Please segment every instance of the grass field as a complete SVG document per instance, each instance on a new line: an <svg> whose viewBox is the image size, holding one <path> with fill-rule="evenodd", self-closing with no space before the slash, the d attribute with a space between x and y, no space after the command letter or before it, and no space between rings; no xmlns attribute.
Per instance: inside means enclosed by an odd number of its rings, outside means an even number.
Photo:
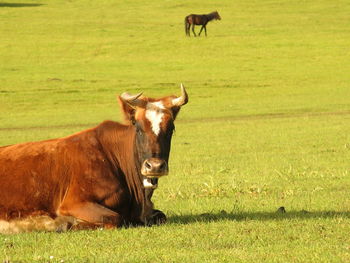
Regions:
<svg viewBox="0 0 350 263"><path fill-rule="evenodd" d="M350 262L350 40L350 2L343 0L302 0L298 1L274 0L171 1L167 0L140 1L34 0L0 1L0 145L60 137L91 127L106 119L121 120L115 96L125 91L144 93L149 96L179 94L181 81L187 87L190 103L183 107L177 120L170 161L170 175L162 180L154 198L155 205L169 216L168 224L158 227L60 233L34 233L0 236L0 262L12 263L19 262ZM185 37L183 19L189 13L208 13L216 9L223 19L207 24L208 37ZM276 212L283 205L287 213Z"/></svg>

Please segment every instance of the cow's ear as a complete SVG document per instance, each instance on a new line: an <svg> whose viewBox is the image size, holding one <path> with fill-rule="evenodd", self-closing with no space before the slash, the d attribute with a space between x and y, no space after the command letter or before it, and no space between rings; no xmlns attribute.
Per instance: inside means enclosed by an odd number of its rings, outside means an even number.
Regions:
<svg viewBox="0 0 350 263"><path fill-rule="evenodd" d="M173 115L173 119L175 120L178 113L179 113L180 109L180 107L176 106L175 106L171 108Z"/></svg>
<svg viewBox="0 0 350 263"><path fill-rule="evenodd" d="M118 97L118 101L119 103L124 116L124 120L128 123L135 123L135 108L134 108L131 106L119 96Z"/></svg>

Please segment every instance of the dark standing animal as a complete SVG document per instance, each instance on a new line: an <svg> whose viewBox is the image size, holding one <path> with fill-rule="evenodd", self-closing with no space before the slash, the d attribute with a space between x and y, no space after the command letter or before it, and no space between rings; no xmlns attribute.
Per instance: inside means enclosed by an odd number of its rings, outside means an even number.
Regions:
<svg viewBox="0 0 350 263"><path fill-rule="evenodd" d="M29 218L34 225L35 218L60 221L65 219L76 228L117 227L125 225L147 225L163 223L167 219L161 211L154 210L151 199L154 189L157 188L158 178L168 174L168 162L172 135L174 130L174 121L181 107L188 102L188 95L181 83L181 97L171 96L155 99L124 93L118 98L125 118L126 123L122 124L112 121L105 121L96 127L62 138L0 147L0 231L4 233L26 231L33 229L27 221L24 227L21 221ZM44 220L43 225L50 225Z"/></svg>
<svg viewBox="0 0 350 263"><path fill-rule="evenodd" d="M213 20L213 19L217 20L221 20L221 18L218 12L216 11L209 14L198 15L196 14L191 14L185 17L185 31L187 36L190 36L190 28L192 24L192 31L194 36L196 36L196 34L194 30L195 25L202 25L201 30L200 28L199 37L203 29L205 30L205 34L207 37L207 32L206 27L207 23Z"/></svg>

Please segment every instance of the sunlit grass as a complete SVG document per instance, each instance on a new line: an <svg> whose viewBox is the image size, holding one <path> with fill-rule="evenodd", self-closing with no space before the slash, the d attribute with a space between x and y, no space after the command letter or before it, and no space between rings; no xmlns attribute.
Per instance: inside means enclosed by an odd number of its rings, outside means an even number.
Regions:
<svg viewBox="0 0 350 263"><path fill-rule="evenodd" d="M168 224L160 227L60 233L31 233L0 237L0 261L9 262L346 262L350 255L349 220L350 205L349 190L350 125L349 102L350 64L348 18L350 4L346 1L220 1L151 1L87 1L40 0L0 4L0 145L62 137L95 125L106 119L122 120L115 96L123 92L143 92L151 97L179 93L179 86L182 81L188 89L190 101L179 114L173 141L170 164L170 175L162 179L154 197L155 206L168 214ZM208 38L185 38L183 19L188 13L208 13L217 9L223 20L208 24ZM287 213L277 212L282 205Z"/></svg>

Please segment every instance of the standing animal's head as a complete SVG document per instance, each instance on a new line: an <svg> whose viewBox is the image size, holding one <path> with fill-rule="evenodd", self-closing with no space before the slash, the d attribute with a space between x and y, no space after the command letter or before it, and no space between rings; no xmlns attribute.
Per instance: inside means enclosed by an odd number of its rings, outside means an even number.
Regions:
<svg viewBox="0 0 350 263"><path fill-rule="evenodd" d="M218 12L216 10L214 13L213 11L214 18L217 20L221 20L221 18Z"/></svg>
<svg viewBox="0 0 350 263"><path fill-rule="evenodd" d="M118 98L123 111L126 121L135 128L135 141L136 153L140 163L143 182L145 188L157 188L158 178L168 174L168 162L172 135L175 128L174 121L181 107L188 102L188 96L186 91L181 83L181 97L170 96L157 99L149 98L142 96L142 93L135 95L124 93Z"/></svg>

